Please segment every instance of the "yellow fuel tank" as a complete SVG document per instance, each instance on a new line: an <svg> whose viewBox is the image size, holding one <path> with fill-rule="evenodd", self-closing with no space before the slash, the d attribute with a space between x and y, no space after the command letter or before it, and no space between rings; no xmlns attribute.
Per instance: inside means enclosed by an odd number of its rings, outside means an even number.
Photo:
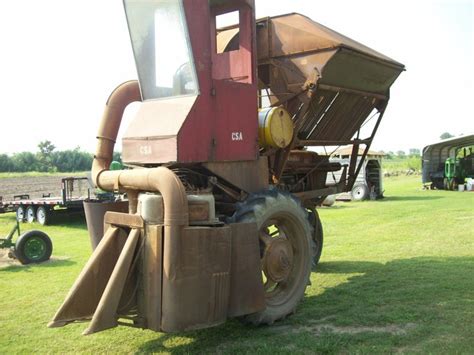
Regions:
<svg viewBox="0 0 474 355"><path fill-rule="evenodd" d="M261 147L285 148L290 144L293 137L293 122L289 113L283 107L274 107L270 108L259 109L259 143Z"/></svg>

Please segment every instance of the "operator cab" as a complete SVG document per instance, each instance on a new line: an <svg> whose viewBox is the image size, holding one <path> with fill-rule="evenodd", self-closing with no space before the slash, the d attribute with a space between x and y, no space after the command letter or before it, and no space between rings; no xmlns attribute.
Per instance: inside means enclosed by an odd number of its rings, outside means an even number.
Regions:
<svg viewBox="0 0 474 355"><path fill-rule="evenodd" d="M171 163L192 163L234 161L255 161L258 156L258 136L255 15L253 0L123 0L138 74L141 95L143 102L137 115L123 136L123 159L126 164L146 166ZM233 12L239 13L239 44L235 50L223 53L217 49L216 17Z"/></svg>
<svg viewBox="0 0 474 355"><path fill-rule="evenodd" d="M187 95L195 95L199 94L199 88L188 30L182 2L178 0L156 0L152 1L134 0L126 0L124 3L127 16L130 35L138 73L142 96L144 100L159 99Z"/></svg>

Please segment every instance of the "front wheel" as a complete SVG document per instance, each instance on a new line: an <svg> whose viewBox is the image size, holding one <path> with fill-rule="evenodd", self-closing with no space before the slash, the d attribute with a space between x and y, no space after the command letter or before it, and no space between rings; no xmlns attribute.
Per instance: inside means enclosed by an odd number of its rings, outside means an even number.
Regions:
<svg viewBox="0 0 474 355"><path fill-rule="evenodd" d="M449 190L453 191L457 190L457 184L455 178L451 178L453 179L450 179L449 184Z"/></svg>
<svg viewBox="0 0 474 355"><path fill-rule="evenodd" d="M239 206L233 218L235 222L256 222L259 233L260 250L266 309L260 312L244 316L242 321L256 324L271 324L295 312L296 307L303 297L310 278L312 259L312 234L307 212L295 198L290 195L275 191L267 191L264 193L250 196L248 200Z"/></svg>
<svg viewBox="0 0 474 355"><path fill-rule="evenodd" d="M36 230L31 230L21 235L18 239L15 244L15 254L18 260L23 264L37 263L45 261L49 259L52 253L52 244L51 240L46 233Z"/></svg>

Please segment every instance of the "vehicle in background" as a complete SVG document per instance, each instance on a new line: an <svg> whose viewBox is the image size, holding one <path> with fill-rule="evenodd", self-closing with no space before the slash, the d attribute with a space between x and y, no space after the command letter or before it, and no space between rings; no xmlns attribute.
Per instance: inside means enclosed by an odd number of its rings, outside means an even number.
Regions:
<svg viewBox="0 0 474 355"><path fill-rule="evenodd" d="M441 141L427 146L423 149L422 158L422 182L424 186L433 189L457 190L458 185L464 185L467 178L474 178L474 134L447 139Z"/></svg>
<svg viewBox="0 0 474 355"><path fill-rule="evenodd" d="M360 201L368 199L374 200L383 198L383 181L382 162L384 155L384 153L373 151L369 151L363 160L363 149L359 149L356 161L358 165L362 162L362 166L356 179L351 191L338 194L336 198L338 200L349 200ZM339 163L342 167L340 170L327 174L327 185L335 185L339 180L343 172L344 167L349 166L352 158L353 151L352 147L338 149L330 158L330 162Z"/></svg>
<svg viewBox="0 0 474 355"><path fill-rule="evenodd" d="M5 203L2 196L0 196L0 214L10 212L14 212L14 209L12 205L11 205L7 202Z"/></svg>
<svg viewBox="0 0 474 355"><path fill-rule="evenodd" d="M84 213L83 202L91 199L91 188L87 177L68 177L61 179L61 196L51 196L51 194L45 194L40 198L32 199L28 193L15 195L13 201L3 201L3 212L9 212L16 211L16 217L19 222L25 222L32 223L35 221L42 225L47 225L56 217L60 215L75 215Z"/></svg>

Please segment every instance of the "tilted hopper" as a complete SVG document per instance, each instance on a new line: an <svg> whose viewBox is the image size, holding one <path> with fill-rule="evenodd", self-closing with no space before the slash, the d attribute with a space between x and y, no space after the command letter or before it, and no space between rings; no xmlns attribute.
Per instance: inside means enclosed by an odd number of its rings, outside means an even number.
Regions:
<svg viewBox="0 0 474 355"><path fill-rule="evenodd" d="M293 114L299 113L296 124L297 132L292 147L354 144L370 146L389 98L390 87L404 69L404 65L322 25L300 14L294 13L257 20L257 46L259 87L263 92L263 96L268 95L272 105L282 104ZM218 36L218 49L223 52L232 51L239 47L239 28L230 27L222 30ZM364 139L352 140L372 112L378 112L379 119L371 136ZM304 113L300 112L300 104L310 101L307 109Z"/></svg>

